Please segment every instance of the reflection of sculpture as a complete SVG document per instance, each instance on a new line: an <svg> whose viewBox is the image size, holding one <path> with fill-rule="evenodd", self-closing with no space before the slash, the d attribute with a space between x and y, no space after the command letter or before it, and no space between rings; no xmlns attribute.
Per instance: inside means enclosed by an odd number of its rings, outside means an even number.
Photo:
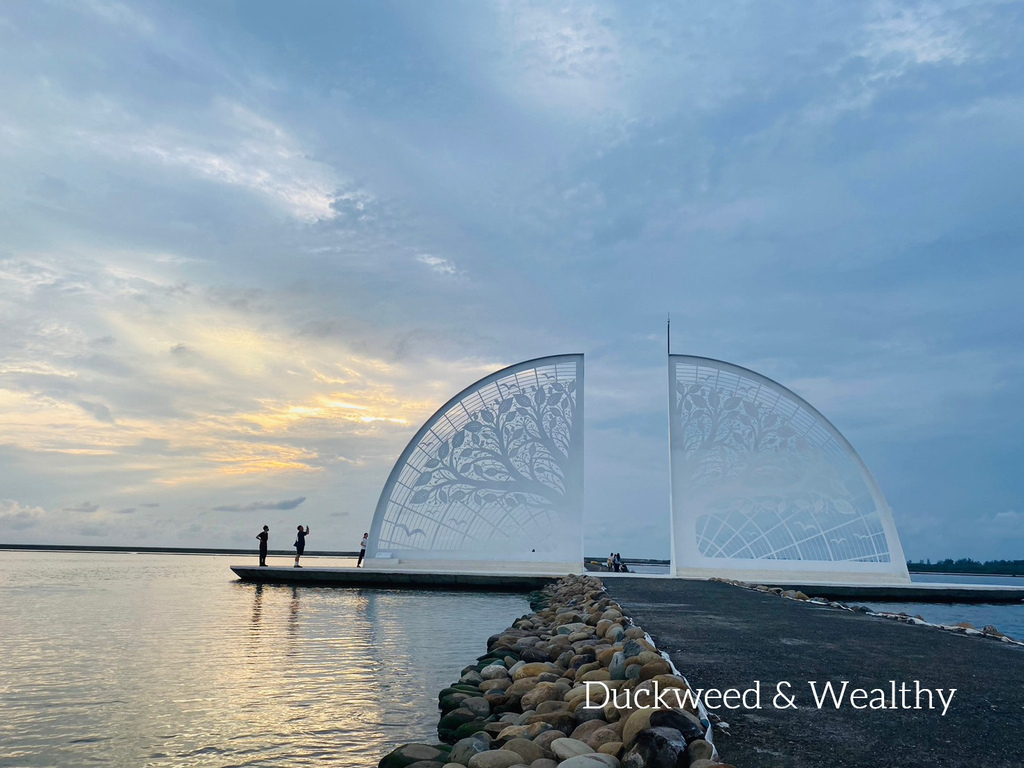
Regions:
<svg viewBox="0 0 1024 768"><path fill-rule="evenodd" d="M372 526L368 557L372 559L385 552L404 561L437 558L572 563L577 569L582 559L581 532L582 502L582 355L566 355L527 361L490 375L456 396L431 417L409 444L392 471L380 499Z"/></svg>
<svg viewBox="0 0 1024 768"><path fill-rule="evenodd" d="M869 472L848 442L822 415L788 389L744 368L702 358L670 356L670 384L674 568L682 574L729 570L819 572L829 578L907 579L902 553L888 506Z"/></svg>

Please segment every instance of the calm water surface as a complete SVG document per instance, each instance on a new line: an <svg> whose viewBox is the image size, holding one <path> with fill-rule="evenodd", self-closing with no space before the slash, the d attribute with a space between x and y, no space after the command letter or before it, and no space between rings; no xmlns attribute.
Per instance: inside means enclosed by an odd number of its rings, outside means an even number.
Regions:
<svg viewBox="0 0 1024 768"><path fill-rule="evenodd" d="M486 638L530 610L523 596L488 594L258 586L237 582L227 566L238 557L116 554L0 552L0 766L250 766L293 765L372 766L393 746L410 741L436 741L436 692L485 649Z"/></svg>
<svg viewBox="0 0 1024 768"><path fill-rule="evenodd" d="M850 602L865 605L877 611L902 612L914 616L919 615L929 622L949 625L966 621L980 629L987 625L992 625L1002 632L1018 640L1024 640L1024 604L963 604L874 602L851 600ZM912 574L912 581L927 583L981 584L1024 587L1024 577L1002 576L927 574Z"/></svg>

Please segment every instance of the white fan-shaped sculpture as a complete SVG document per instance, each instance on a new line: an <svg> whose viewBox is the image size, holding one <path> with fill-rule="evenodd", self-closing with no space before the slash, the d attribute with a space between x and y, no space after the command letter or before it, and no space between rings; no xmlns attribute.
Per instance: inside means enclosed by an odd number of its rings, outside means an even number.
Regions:
<svg viewBox="0 0 1024 768"><path fill-rule="evenodd" d="M562 573L582 570L583 425L583 355L561 355L526 361L486 376L448 401L416 433L393 468L380 497L371 528L366 563L372 567L441 569L446 560L463 570L500 569Z"/></svg>
<svg viewBox="0 0 1024 768"><path fill-rule="evenodd" d="M875 481L852 446L824 416L787 388L748 369L707 358L669 355L669 365L673 573L682 576L723 576L744 579L870 583L910 581L890 509Z"/></svg>

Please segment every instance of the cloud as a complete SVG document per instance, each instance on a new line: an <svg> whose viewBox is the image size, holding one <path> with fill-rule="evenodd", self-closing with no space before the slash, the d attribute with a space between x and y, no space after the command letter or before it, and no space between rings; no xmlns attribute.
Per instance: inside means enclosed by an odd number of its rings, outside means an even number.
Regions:
<svg viewBox="0 0 1024 768"><path fill-rule="evenodd" d="M274 502L264 501L256 501L245 504L232 504L213 507L214 511L242 512L246 511L269 510L291 510L296 508L306 501L306 497L298 497L296 498Z"/></svg>
<svg viewBox="0 0 1024 768"><path fill-rule="evenodd" d="M75 403L88 413L92 415L97 421L113 424L115 421L108 407L102 404L80 400Z"/></svg>
<svg viewBox="0 0 1024 768"><path fill-rule="evenodd" d="M64 511L76 513L89 514L96 512L101 506L87 501L73 506L67 506L63 507Z"/></svg>
<svg viewBox="0 0 1024 768"><path fill-rule="evenodd" d="M20 533L34 528L42 522L46 513L42 508L23 505L11 499L2 499L0 503L0 532Z"/></svg>
<svg viewBox="0 0 1024 768"><path fill-rule="evenodd" d="M433 271L441 275L454 276L461 274L454 263L446 258L425 254L420 254L415 257L417 261L427 266Z"/></svg>
<svg viewBox="0 0 1024 768"><path fill-rule="evenodd" d="M344 497L352 525L366 525L388 471L419 424L452 394L506 363L570 349L587 353L588 535L642 553L667 541L663 314L671 310L677 350L746 364L805 395L847 434L880 480L911 545L961 547L964 510L1021 509L1022 358L1021 180L1021 28L1014 5L930 0L914 3L648 5L596 2L470 4L429 14L406 6L258 8L126 4L93 0L85 4L13 4L0 28L0 216L6 224L0 256L0 463L5 496L33 500L10 513L34 536L83 537L106 526L126 543L245 543L227 515L208 514L211 499L307 498L302 517L346 528L332 501ZM623 510L644 509L654 527L615 534ZM1006 553L1016 543L979 536L975 556ZM1015 520L970 512L988 532Z"/></svg>

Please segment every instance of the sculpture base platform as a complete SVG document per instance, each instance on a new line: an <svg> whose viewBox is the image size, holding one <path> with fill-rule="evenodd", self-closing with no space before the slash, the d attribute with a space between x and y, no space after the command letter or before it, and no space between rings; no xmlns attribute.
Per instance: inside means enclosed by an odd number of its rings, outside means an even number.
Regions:
<svg viewBox="0 0 1024 768"><path fill-rule="evenodd" d="M557 580L558 576L534 574L490 573L448 570L432 572L421 570L407 570L374 568L284 567L230 566L232 571L243 581L257 583L302 586L367 587L382 589L419 589L529 592L540 589Z"/></svg>

